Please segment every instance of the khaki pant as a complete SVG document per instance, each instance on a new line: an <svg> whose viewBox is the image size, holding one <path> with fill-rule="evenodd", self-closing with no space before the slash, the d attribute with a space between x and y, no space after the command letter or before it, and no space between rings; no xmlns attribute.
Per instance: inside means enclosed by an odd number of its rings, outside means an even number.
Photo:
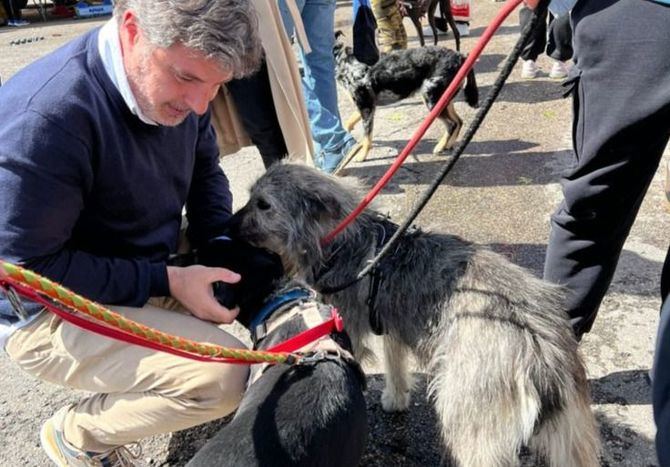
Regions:
<svg viewBox="0 0 670 467"><path fill-rule="evenodd" d="M64 437L75 447L93 452L102 452L110 448L130 443L152 435L180 430L220 418L232 412L237 407L244 391L248 374L248 366L196 361L126 343L83 330L62 320L51 312L42 312L41 316L26 327L14 332L7 341L6 350L10 357L28 373L46 381L95 393L71 407L65 418ZM109 307L124 316L165 332L204 342L230 347L244 347L241 342L212 324L183 313L147 305L143 308Z"/></svg>
<svg viewBox="0 0 670 467"><path fill-rule="evenodd" d="M372 0L371 5L377 24L378 43L380 52L387 53L393 50L403 49L407 49L407 35L403 23L403 19L396 0Z"/></svg>

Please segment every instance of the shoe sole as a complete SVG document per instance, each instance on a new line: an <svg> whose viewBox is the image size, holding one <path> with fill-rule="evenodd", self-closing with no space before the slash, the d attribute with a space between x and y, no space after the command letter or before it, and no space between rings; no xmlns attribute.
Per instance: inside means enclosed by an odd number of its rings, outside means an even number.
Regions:
<svg viewBox="0 0 670 467"><path fill-rule="evenodd" d="M60 450L58 446L54 445L55 433L53 433L53 424L51 420L49 420L43 424L40 433L40 443L44 451L52 462L59 467L67 467L67 461L58 454Z"/></svg>

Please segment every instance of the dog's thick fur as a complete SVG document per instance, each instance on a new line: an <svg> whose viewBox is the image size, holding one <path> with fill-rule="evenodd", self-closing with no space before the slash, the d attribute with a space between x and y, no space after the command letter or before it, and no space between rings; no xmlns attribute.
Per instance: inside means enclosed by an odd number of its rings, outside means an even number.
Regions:
<svg viewBox="0 0 670 467"><path fill-rule="evenodd" d="M556 467L593 467L598 465L599 435L590 404L587 378L564 310L562 290L541 280L497 254L452 235L415 230L404 234L396 249L382 261L380 290L374 300L374 309L384 331L384 351L386 359L386 387L381 398L384 409L391 411L408 409L412 384L405 357L411 353L429 376L430 395L438 415L446 450L462 467L517 466L519 449L525 445ZM357 205L357 195L333 178L304 166L284 164L274 166L253 185L249 202L234 217L234 229L250 242L279 253L285 267L320 291L346 284L362 269L378 250L378 237L395 226L372 211L366 211L329 244L322 245L321 240ZM371 331L368 301L371 280L366 278L352 286L324 298L340 309L357 355L363 356L366 337Z"/></svg>
<svg viewBox="0 0 670 467"><path fill-rule="evenodd" d="M429 25L432 32L434 45L438 45L438 33L436 25L435 16L436 10L439 4L442 19L446 25L450 26L453 33L456 45L456 50L460 52L460 33L456 25L451 9L451 5L449 0L402 0L400 3L406 15L410 18L417 32L421 46L425 46L425 41L421 19L425 15L427 16Z"/></svg>
<svg viewBox="0 0 670 467"><path fill-rule="evenodd" d="M392 51L383 55L374 65L369 66L357 60L351 48L337 40L334 49L337 82L345 89L358 110L345 123L345 128L350 132L359 120L363 121L364 136L359 152L350 152L358 162L366 159L372 145L373 125L376 107L395 103L419 92L429 110L433 109L457 73L466 57L450 49L434 46ZM438 153L453 147L462 126L462 120L457 113L452 100L443 111L439 117L447 130L432 151ZM478 106L478 91L473 69L468 74L464 92L466 101L471 107ZM344 167L349 161L340 164L340 168Z"/></svg>
<svg viewBox="0 0 670 467"><path fill-rule="evenodd" d="M248 388L235 415L195 456L188 465L194 467L227 466L242 467L279 465L302 466L333 466L350 467L358 464L364 452L368 434L365 400L363 394L364 376L358 364L349 359L334 358L307 365L290 366L283 364L269 367ZM198 253L197 262L207 265L225 267L241 273L243 279L235 291L236 301L241 306L237 320L248 328L267 294L275 292L281 285L272 256L234 240L206 246ZM266 350L305 330L307 325L299 314L280 325L254 345L257 349ZM351 351L351 342L345 333L334 333L329 337L346 351ZM292 312L295 306L275 311L271 318L275 320ZM319 313L324 320L329 318L328 309L320 309ZM253 365L251 372L261 371L258 365Z"/></svg>

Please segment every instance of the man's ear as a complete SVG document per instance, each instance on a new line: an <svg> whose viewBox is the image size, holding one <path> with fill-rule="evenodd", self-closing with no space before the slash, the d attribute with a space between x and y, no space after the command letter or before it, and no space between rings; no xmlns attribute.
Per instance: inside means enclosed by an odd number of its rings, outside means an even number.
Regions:
<svg viewBox="0 0 670 467"><path fill-rule="evenodd" d="M136 16L133 10L130 9L123 12L119 26L119 30L123 43L125 42L126 46L132 46L136 44L140 36L140 31Z"/></svg>

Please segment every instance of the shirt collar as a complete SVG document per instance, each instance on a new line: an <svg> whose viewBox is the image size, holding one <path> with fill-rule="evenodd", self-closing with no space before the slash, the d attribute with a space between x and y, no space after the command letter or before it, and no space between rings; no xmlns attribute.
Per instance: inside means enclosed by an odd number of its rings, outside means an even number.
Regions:
<svg viewBox="0 0 670 467"><path fill-rule="evenodd" d="M136 115L145 123L153 125L159 125L144 114L143 114L131 89L129 84L123 62L118 26L116 18L112 18L100 29L98 39L98 50L105 69L109 77L121 95L124 101L132 113Z"/></svg>

